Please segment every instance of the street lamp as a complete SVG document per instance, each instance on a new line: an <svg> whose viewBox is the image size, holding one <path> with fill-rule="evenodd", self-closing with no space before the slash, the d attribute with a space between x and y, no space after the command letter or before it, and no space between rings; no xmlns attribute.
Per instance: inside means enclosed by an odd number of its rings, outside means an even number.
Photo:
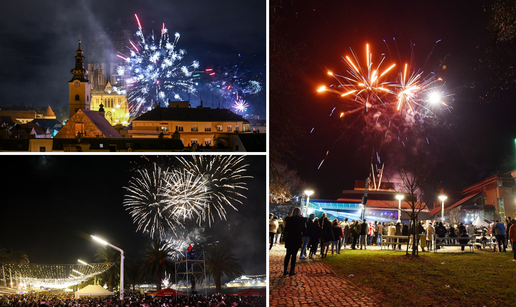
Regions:
<svg viewBox="0 0 516 307"><path fill-rule="evenodd" d="M305 190L304 192L307 196L305 212L305 216L308 217L308 208L310 196L314 193L313 190Z"/></svg>
<svg viewBox="0 0 516 307"><path fill-rule="evenodd" d="M92 238L102 244L105 245L109 246L113 248L121 253L121 259L120 278L120 299L123 300L124 288L124 251L121 249L99 238L92 235L91 236Z"/></svg>
<svg viewBox="0 0 516 307"><path fill-rule="evenodd" d="M397 198L399 202L398 211L398 222L401 223L401 200L404 199L404 195L400 194L397 194L396 196L396 200Z"/></svg>
<svg viewBox="0 0 516 307"><path fill-rule="evenodd" d="M441 222L444 222L444 202L447 198L448 197L444 195L440 195L438 198L440 199L442 204L441 217Z"/></svg>

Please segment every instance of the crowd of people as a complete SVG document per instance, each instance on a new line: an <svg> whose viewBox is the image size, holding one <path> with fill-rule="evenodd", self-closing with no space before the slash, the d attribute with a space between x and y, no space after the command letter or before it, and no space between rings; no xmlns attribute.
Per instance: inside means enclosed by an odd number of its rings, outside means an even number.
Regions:
<svg viewBox="0 0 516 307"><path fill-rule="evenodd" d="M0 296L0 306L19 307L41 307L52 306L65 307L69 306L74 307L104 307L109 306L124 307L213 307L266 306L266 297L238 296L232 296L216 294L206 296L198 295L186 297L181 296L175 297L152 297L136 294L126 295L122 301L117 297L110 296L106 297L90 297L74 298L72 293L59 292L51 294L26 294L6 295Z"/></svg>
<svg viewBox="0 0 516 307"><path fill-rule="evenodd" d="M320 249L320 258L326 258L331 249L331 255L335 256L349 245L352 250L359 249L365 249L369 246L381 246L384 242L384 236L409 236L414 233L412 227L406 223L396 222L384 222L361 220L351 220L345 219L341 221L337 219L330 220L324 212L319 219L313 213L307 218L302 217L300 208L296 207L291 215L282 220L272 214L269 218L270 249L276 244L284 242L287 250L284 263L284 275L295 275L295 268L297 253L301 250L299 259L313 259ZM463 251L465 244L470 240L460 238L481 236L485 241L491 234L498 243L494 245L498 252L506 252L507 244L511 243L515 262L516 260L516 225L516 220L507 217L506 221L502 222L497 220L488 226L478 227L472 224L465 225L462 223L445 225L441 222L419 222L416 226L415 232L419 241L418 246L425 252L433 249L434 236L460 244ZM393 249L401 249L401 244L410 244L409 239L399 239L387 238L388 246ZM291 265L289 272L288 268L289 262Z"/></svg>

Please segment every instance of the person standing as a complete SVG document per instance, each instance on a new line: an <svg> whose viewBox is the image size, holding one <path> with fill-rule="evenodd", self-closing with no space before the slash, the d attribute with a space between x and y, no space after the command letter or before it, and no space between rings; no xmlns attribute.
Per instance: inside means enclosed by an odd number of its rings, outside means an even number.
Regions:
<svg viewBox="0 0 516 307"><path fill-rule="evenodd" d="M279 245L281 242L281 237L285 226L283 221L280 217L277 221L278 223L278 227L275 236L275 245Z"/></svg>
<svg viewBox="0 0 516 307"><path fill-rule="evenodd" d="M316 217L315 220L311 223L310 236L309 246L310 246L309 258L312 259L315 254L316 254L320 239L321 232L318 219Z"/></svg>
<svg viewBox="0 0 516 307"><path fill-rule="evenodd" d="M324 258L326 257L329 250L329 248L330 244L334 241L334 237L332 227L332 225L330 221L327 217L323 217L321 225L322 237L321 256Z"/></svg>
<svg viewBox="0 0 516 307"><path fill-rule="evenodd" d="M350 236L350 225L348 221L348 218L345 218L341 225L343 229L343 232L344 236L342 240L343 242L344 249L346 249L346 246L349 240Z"/></svg>
<svg viewBox="0 0 516 307"><path fill-rule="evenodd" d="M514 219L513 218L513 223L511 223L511 227L509 228L508 237L511 242L512 246L513 254L513 262L516 262L516 223L514 223Z"/></svg>
<svg viewBox="0 0 516 307"><path fill-rule="evenodd" d="M303 240L303 244L301 252L300 259L307 259L306 254L307 246L309 247L308 243L310 242L311 232L312 228L313 221L314 223L315 214L311 213L306 223L306 226Z"/></svg>
<svg viewBox="0 0 516 307"><path fill-rule="evenodd" d="M505 242L505 246L507 246L509 241L509 235L508 235L510 227L511 227L513 223L513 218L512 220L510 216L509 215L506 219L506 231Z"/></svg>
<svg viewBox="0 0 516 307"><path fill-rule="evenodd" d="M276 216L272 216L269 222L269 235L270 245L269 250L272 249L272 248L274 244L275 235L277 231L278 226L277 218Z"/></svg>
<svg viewBox="0 0 516 307"><path fill-rule="evenodd" d="M376 227L376 231L377 235L376 244L378 246L382 246L383 242L382 241L383 231L384 225L382 223L378 223Z"/></svg>
<svg viewBox="0 0 516 307"><path fill-rule="evenodd" d="M360 225L360 250L362 250L362 248L366 249L366 240L369 229L369 226L365 218L362 223Z"/></svg>
<svg viewBox="0 0 516 307"><path fill-rule="evenodd" d="M492 230L494 234L498 244L498 251L502 253L502 246L503 248L503 252L506 252L505 239L505 225L497 220L496 220Z"/></svg>
<svg viewBox="0 0 516 307"><path fill-rule="evenodd" d="M302 217L300 208L296 207L293 212L291 216L285 218L285 243L286 253L284 261L284 276L288 275L291 276L296 275L295 269L297 254L303 243L302 239L302 235L305 230L306 224L306 218ZM288 265L290 261L290 272L288 272Z"/></svg>
<svg viewBox="0 0 516 307"><path fill-rule="evenodd" d="M352 221L352 226L350 226L351 230L352 240L352 249L355 250L358 243L358 241L360 234L360 228L361 230L360 224L358 220L357 220L353 222Z"/></svg>
<svg viewBox="0 0 516 307"><path fill-rule="evenodd" d="M332 241L332 257L334 256L334 252L335 250L335 254L340 254L340 250L339 245L340 240L343 236L343 232L341 227L339 224L337 219L335 218L332 224L332 228L334 239L334 241Z"/></svg>

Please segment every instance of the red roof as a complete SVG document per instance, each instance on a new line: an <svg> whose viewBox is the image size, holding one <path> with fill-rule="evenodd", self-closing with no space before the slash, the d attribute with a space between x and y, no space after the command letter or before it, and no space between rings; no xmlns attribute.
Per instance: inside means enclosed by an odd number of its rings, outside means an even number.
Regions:
<svg viewBox="0 0 516 307"><path fill-rule="evenodd" d="M478 192L477 194L473 194L463 198L450 206L445 206L445 211L451 210L452 209L460 205L474 197L478 195ZM439 206L434 207L430 212L431 217L432 216L440 212L442 208L442 206L440 203Z"/></svg>
<svg viewBox="0 0 516 307"><path fill-rule="evenodd" d="M261 290L252 288L248 288L248 289L241 290L233 293L231 293L228 295L235 296L266 296L266 292Z"/></svg>

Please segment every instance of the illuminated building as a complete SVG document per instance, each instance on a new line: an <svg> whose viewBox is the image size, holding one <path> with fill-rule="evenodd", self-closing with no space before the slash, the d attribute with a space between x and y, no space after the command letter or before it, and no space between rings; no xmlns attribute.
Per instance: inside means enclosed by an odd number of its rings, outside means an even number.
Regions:
<svg viewBox="0 0 516 307"><path fill-rule="evenodd" d="M132 121L132 130L129 130L129 135L135 138L179 138L183 143L187 147L201 146L206 147L230 147L230 140L232 136L240 134L253 134L250 130L250 123L241 116L234 113L226 109L213 109L203 107L201 101L201 106L196 108L190 108L189 101L169 101L169 107L163 108L158 106L137 118Z"/></svg>
<svg viewBox="0 0 516 307"><path fill-rule="evenodd" d="M445 220L454 223L465 222L474 220L478 217L488 220L505 220L506 216L514 217L516 204L513 191L515 183L516 170L502 174L497 174L489 177L462 190L461 196L453 199L444 205ZM431 212L431 216L440 217L441 211L441 206L436 206Z"/></svg>
<svg viewBox="0 0 516 307"><path fill-rule="evenodd" d="M332 200L310 199L309 203L308 214L313 213L317 216L321 216L324 211L330 219L337 218L340 222L346 218L349 220L355 220L360 219L361 211L365 209L365 217L367 221L389 222L398 220L398 210L399 202L395 197L399 192L395 191L393 183L382 183L380 188L373 191L369 190L365 208L361 206L364 193L365 181L356 180L354 190L346 190L342 191L342 197L336 200ZM407 201L409 196L405 193L401 193L405 195L405 200L401 202L401 218L402 222L407 222L410 218L409 213L412 209ZM430 212L424 202L416 202L416 208L422 208L417 218L420 220L428 220L430 217Z"/></svg>
<svg viewBox="0 0 516 307"><path fill-rule="evenodd" d="M266 284L267 280L266 275L243 275L227 283L226 282L226 287L247 287L245 288L254 287L266 287Z"/></svg>
<svg viewBox="0 0 516 307"><path fill-rule="evenodd" d="M71 80L68 82L69 86L69 119L79 110L90 110L90 96L90 85L89 81L86 77L87 72L84 66L84 59L83 52L81 49L81 42L79 39L78 50L76 51L75 62L75 67L69 72L74 75Z"/></svg>
<svg viewBox="0 0 516 307"><path fill-rule="evenodd" d="M120 52L125 52L125 47L131 36L130 31L124 30L118 30L116 31L107 31L97 34L93 34L89 41L88 74L91 84L91 110L99 111L101 103L105 111L105 118L113 125L120 124L124 126L128 125L130 121L126 95L120 95L112 90L113 86L121 87L125 85L125 80L117 74L117 68L123 64L121 59L115 56Z"/></svg>

